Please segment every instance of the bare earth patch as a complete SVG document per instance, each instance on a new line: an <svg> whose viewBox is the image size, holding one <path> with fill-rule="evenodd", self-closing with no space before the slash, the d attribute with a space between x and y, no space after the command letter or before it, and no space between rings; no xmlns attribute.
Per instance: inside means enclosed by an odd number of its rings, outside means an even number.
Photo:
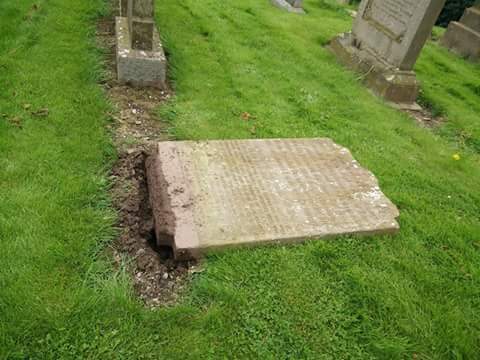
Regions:
<svg viewBox="0 0 480 360"><path fill-rule="evenodd" d="M430 110L422 107L422 110L404 110L407 114L411 116L419 125L429 128L434 128L439 126L446 120L440 116L434 116Z"/></svg>
<svg viewBox="0 0 480 360"><path fill-rule="evenodd" d="M113 258L118 265L125 254L130 260L128 269L132 276L136 292L146 305L150 307L164 306L175 303L192 273L199 272L196 262L177 262L173 260L170 249L158 249L155 245L152 211L149 204L145 170L145 158L156 142L168 139L166 125L157 117L155 110L159 104L168 99L173 93L169 90L164 91L152 88L144 89L137 89L122 85L116 81L114 15L100 19L97 25L97 40L106 53L106 73L103 85L115 109L110 115L112 119L111 132L120 157L112 170L113 186L111 192L113 203L118 212L118 221L119 235L113 246Z"/></svg>

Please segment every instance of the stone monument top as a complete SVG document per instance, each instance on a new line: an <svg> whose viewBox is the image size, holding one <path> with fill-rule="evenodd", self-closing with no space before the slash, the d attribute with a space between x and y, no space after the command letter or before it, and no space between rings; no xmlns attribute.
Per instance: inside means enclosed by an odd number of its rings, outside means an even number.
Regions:
<svg viewBox="0 0 480 360"><path fill-rule="evenodd" d="M412 70L421 51L430 34L444 4L445 0L363 0L361 4L353 29L353 35L358 46L370 52L388 64L403 70Z"/></svg>
<svg viewBox="0 0 480 360"><path fill-rule="evenodd" d="M397 107L408 109L418 109L416 102L419 90L419 84L413 69L423 47L430 35L433 27L443 7L445 0L362 0L352 31L339 36L330 43L330 47L340 61L352 69L363 74L363 80L376 94L384 98Z"/></svg>

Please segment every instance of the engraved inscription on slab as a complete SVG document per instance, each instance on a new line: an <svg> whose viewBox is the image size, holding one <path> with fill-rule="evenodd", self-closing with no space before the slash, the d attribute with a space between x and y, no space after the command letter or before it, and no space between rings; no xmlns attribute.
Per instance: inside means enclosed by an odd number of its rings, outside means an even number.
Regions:
<svg viewBox="0 0 480 360"><path fill-rule="evenodd" d="M195 257L195 249L281 241L300 241L307 238L352 234L392 233L399 229L395 219L398 215L398 210L382 193L374 176L355 161L348 150L337 145L328 139L287 139L283 140L250 140L195 142L161 142L154 160L149 167L148 173L151 198L158 236L166 231L170 232L176 254L180 251L192 251ZM165 227L165 218L175 219L175 223Z"/></svg>
<svg viewBox="0 0 480 360"><path fill-rule="evenodd" d="M400 42L403 40L404 36L407 31L410 21L419 5L419 0L369 0L363 18L373 24L393 40Z"/></svg>

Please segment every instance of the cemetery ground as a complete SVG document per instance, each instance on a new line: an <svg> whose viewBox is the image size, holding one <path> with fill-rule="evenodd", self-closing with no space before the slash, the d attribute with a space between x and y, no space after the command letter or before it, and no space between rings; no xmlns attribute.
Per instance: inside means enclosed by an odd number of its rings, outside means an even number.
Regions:
<svg viewBox="0 0 480 360"><path fill-rule="evenodd" d="M351 27L351 16L333 1L305 0L306 16L284 13L265 0L216 1L210 0L157 1L155 17L169 57L169 78L175 93L137 92L131 96L159 121L143 118L119 135L122 106L129 107L127 88L116 96L108 83L109 53L97 43L96 24L111 13L103 0L19 0L0 4L0 358L417 358L476 358L480 350L480 120L480 67L462 60L430 41L415 68L422 84L421 103L429 110L415 119L389 107L369 93L359 82L359 76L340 67L325 46L331 38ZM132 258L116 248L122 229L115 207L118 182L111 175L122 176L122 159L129 155L140 156L146 139L188 139L327 137L350 149L357 160L376 175L385 194L399 207L401 229L397 237L346 238L297 245L231 250L210 255L201 263L201 272L184 270L181 293L174 303L152 308L139 299L130 270Z"/></svg>

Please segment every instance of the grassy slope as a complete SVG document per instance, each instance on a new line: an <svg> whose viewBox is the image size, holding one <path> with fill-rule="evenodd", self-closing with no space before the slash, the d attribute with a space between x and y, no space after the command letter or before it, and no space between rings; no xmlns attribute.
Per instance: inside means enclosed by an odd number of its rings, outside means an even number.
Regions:
<svg viewBox="0 0 480 360"><path fill-rule="evenodd" d="M113 272L94 254L111 235L111 216L105 197L104 164L112 152L103 129L105 111L108 107L95 83L99 64L93 45L92 17L101 6L101 0L38 1L42 9L31 22L21 20L34 1L20 0L14 5L0 4L1 23L0 54L0 112L23 117L25 126L20 131L0 118L0 248L0 357L207 358L215 357L311 358L411 357L414 352L425 358L464 356L473 359L479 351L480 255L478 125L474 107L478 99L473 87L478 69L433 46L428 46L417 67L425 88L424 98L449 114L449 123L434 135L371 96L350 73L343 70L321 46L336 33L349 27L349 18L342 10L316 0L305 1L310 16L300 17L282 13L264 1L252 0L187 0L157 3L158 19L171 56L178 98L160 111L171 121L179 139L326 136L350 148L356 157L379 177L383 189L401 209L401 234L394 238L310 242L301 246L232 251L210 256L206 271L195 280L183 306L151 312L143 309L132 297L129 284L122 271ZM32 118L23 109L24 103L51 109L47 119ZM256 117L247 122L240 117L245 110ZM461 150L462 161L452 162L451 155ZM439 63L456 70L448 74ZM449 86L440 86L447 78ZM455 89L463 98L448 89Z"/></svg>

